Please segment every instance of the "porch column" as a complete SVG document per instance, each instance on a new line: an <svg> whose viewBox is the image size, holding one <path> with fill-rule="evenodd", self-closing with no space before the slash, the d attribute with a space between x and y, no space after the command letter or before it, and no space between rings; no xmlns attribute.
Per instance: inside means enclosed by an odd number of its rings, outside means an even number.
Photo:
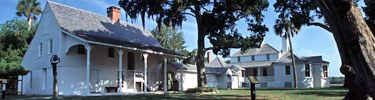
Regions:
<svg viewBox="0 0 375 100"><path fill-rule="evenodd" d="M260 69L262 68L260 67L257 68L258 72L258 79L260 82L261 78L261 73L260 75L261 71Z"/></svg>
<svg viewBox="0 0 375 100"><path fill-rule="evenodd" d="M86 86L86 92L85 96L89 96L90 92L90 60L91 56L90 58L91 54L91 49L92 49L91 45L87 44L85 48L86 48L86 83L85 88Z"/></svg>
<svg viewBox="0 0 375 100"><path fill-rule="evenodd" d="M146 53L143 54L144 60L144 83L143 90L144 88L144 93L147 93L147 60L148 54Z"/></svg>
<svg viewBox="0 0 375 100"><path fill-rule="evenodd" d="M123 50L122 49L118 49L119 63L119 72L118 73L119 77L118 75L119 79L119 93L122 93L122 89L123 83L122 84L123 80L122 73L123 62L122 64L123 59L122 61Z"/></svg>
<svg viewBox="0 0 375 100"><path fill-rule="evenodd" d="M167 59L165 56L164 61L164 74L163 72L164 76L164 84L163 91L164 89L164 94L167 94L168 93L167 88L167 84L168 86L167 81Z"/></svg>
<svg viewBox="0 0 375 100"><path fill-rule="evenodd" d="M184 68L180 69L180 76L179 89L180 87L179 92L182 92L183 90L183 81L184 83L183 77L184 79L183 75L184 75L183 69Z"/></svg>

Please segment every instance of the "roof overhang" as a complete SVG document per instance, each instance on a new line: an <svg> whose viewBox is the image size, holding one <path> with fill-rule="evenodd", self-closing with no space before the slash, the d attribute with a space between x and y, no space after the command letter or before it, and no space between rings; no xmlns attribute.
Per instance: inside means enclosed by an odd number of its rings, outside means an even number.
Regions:
<svg viewBox="0 0 375 100"><path fill-rule="evenodd" d="M159 52L149 49L144 49L132 47L130 47L114 44L99 42L95 41L91 41L80 37L73 34L73 32L69 32L62 29L61 28L62 32L63 33L67 34L67 35L77 39L83 42L89 43L90 44L94 44L106 46L118 48L137 51L148 53L160 55L171 57L178 58L187 58L182 55L178 55L165 53L163 52Z"/></svg>

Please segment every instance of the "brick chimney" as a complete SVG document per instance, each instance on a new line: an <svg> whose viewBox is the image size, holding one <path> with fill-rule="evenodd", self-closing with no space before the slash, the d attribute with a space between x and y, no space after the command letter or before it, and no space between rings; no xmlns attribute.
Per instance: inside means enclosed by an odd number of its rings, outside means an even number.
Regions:
<svg viewBox="0 0 375 100"><path fill-rule="evenodd" d="M207 52L207 63L210 63L210 52Z"/></svg>
<svg viewBox="0 0 375 100"><path fill-rule="evenodd" d="M119 22L120 20L120 8L118 8L114 6L111 6L107 8L107 16L110 17L113 22Z"/></svg>

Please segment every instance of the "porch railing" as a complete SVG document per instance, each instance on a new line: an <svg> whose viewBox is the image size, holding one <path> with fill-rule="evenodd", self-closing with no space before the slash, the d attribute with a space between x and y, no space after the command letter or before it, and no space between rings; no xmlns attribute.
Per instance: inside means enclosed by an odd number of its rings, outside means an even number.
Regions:
<svg viewBox="0 0 375 100"><path fill-rule="evenodd" d="M128 70L126 75L127 84L132 83L134 87L133 86L134 90L136 88L135 86L136 82L141 82L143 85L144 81L144 75L143 71L139 70ZM151 91L156 91L158 88L161 83L162 85L162 82L153 80L151 77L148 77L147 80L148 80L147 83L147 88ZM148 73L148 76L153 75L150 73ZM140 86L143 87L143 86L144 85Z"/></svg>

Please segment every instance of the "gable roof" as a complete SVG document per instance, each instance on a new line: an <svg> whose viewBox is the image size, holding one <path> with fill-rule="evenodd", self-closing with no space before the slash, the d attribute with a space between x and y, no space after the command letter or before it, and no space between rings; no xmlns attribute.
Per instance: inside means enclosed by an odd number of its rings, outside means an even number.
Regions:
<svg viewBox="0 0 375 100"><path fill-rule="evenodd" d="M322 58L322 56L311 56L309 57L300 57L303 61L313 63L330 63L328 61L324 61Z"/></svg>
<svg viewBox="0 0 375 100"><path fill-rule="evenodd" d="M161 46L159 42L155 39L151 33L142 29L141 27L122 21L114 22L108 17L96 14L76 8L71 7L53 2L47 1L48 6L51 8L53 14L56 19L62 30L68 32L67 34L72 34L86 40L91 41L110 44L142 49L149 49L157 52L161 52L174 55L180 55L170 50L168 50Z"/></svg>
<svg viewBox="0 0 375 100"><path fill-rule="evenodd" d="M208 67L226 67L227 66L226 62L222 59L218 58L220 57L215 57L215 59L211 60L210 63L205 63L205 66Z"/></svg>
<svg viewBox="0 0 375 100"><path fill-rule="evenodd" d="M259 47L261 48L251 48L249 49L244 52L239 51L232 55L231 57L246 56L254 55L267 54L279 53L280 52L268 44L263 44Z"/></svg>
<svg viewBox="0 0 375 100"><path fill-rule="evenodd" d="M286 52L284 53L283 53L281 57L279 59L274 62L275 63L292 63L292 57L290 52ZM296 63L302 63L302 61L298 56L294 55L293 55L295 59Z"/></svg>

